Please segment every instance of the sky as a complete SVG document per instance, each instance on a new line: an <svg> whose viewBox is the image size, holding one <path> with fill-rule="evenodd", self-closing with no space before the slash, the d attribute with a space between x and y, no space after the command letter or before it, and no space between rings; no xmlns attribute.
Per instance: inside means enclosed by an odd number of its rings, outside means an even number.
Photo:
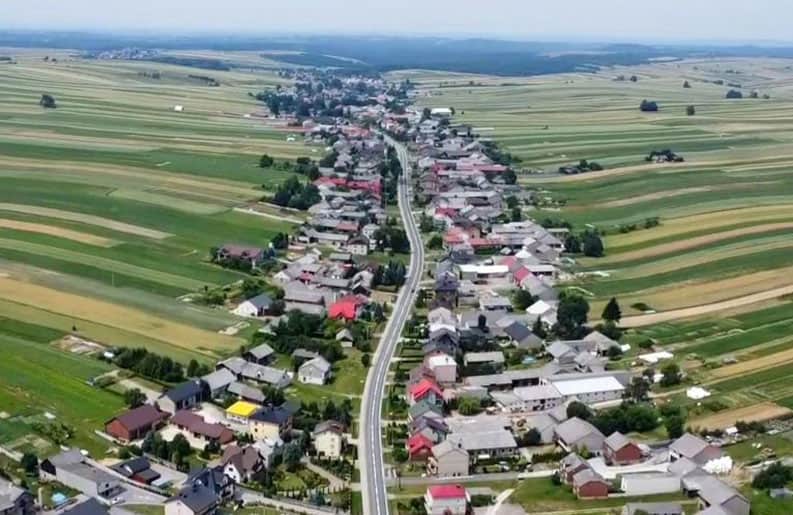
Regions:
<svg viewBox="0 0 793 515"><path fill-rule="evenodd" d="M1 0L0 27L7 29L87 30L101 32L172 32L182 34L214 32L259 35L279 33L481 36L536 40L577 40L654 42L659 41L706 42L793 41L790 24L793 19L793 0L246 0Z"/></svg>

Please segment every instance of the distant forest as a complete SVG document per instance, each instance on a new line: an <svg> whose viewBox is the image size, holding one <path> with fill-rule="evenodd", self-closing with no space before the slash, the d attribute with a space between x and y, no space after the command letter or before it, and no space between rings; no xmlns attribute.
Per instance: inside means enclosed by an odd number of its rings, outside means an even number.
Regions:
<svg viewBox="0 0 793 515"><path fill-rule="evenodd" d="M657 58L718 57L778 57L793 58L793 47L729 46L702 45L698 46L578 43L552 43L487 39L460 39L433 37L284 36L278 37L220 36L145 36L62 32L22 32L0 31L0 47L37 47L74 49L90 53L131 47L168 50L207 49L221 51L260 51L263 56L285 63L376 72L415 68L509 76L532 75L578 71L594 71L603 66L643 64ZM221 61L200 59L190 62L165 56L158 56L151 59L197 67L221 70L233 65Z"/></svg>

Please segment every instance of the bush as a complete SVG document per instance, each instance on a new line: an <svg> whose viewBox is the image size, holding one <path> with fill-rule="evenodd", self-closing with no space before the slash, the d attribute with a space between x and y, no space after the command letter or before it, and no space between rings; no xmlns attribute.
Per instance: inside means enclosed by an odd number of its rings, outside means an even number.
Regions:
<svg viewBox="0 0 793 515"><path fill-rule="evenodd" d="M643 112L657 112L659 109L657 103L654 101L649 101L645 99L641 102L640 106L640 110Z"/></svg>
<svg viewBox="0 0 793 515"><path fill-rule="evenodd" d="M788 467L778 462L771 465L758 473L753 479L752 484L752 488L762 489L781 488L786 486L786 484L793 480L793 467Z"/></svg>

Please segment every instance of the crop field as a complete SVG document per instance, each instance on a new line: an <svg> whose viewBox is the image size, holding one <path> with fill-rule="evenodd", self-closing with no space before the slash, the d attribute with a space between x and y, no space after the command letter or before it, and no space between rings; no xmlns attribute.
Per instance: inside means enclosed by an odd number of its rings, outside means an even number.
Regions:
<svg viewBox="0 0 793 515"><path fill-rule="evenodd" d="M240 320L223 310L207 308L184 301L184 295L244 279L244 274L210 264L209 249L227 242L265 246L275 233L290 230L294 223L282 217L253 216L241 210L286 178L290 172L259 168L259 157L265 152L278 159L321 156L323 150L287 140L291 129L272 120L250 94L285 82L271 70L252 66L251 71L217 71L146 62L88 60L66 51L6 49L18 62L0 67L0 243L0 344L4 355L0 369L0 444L31 445L18 439L29 432L45 411L72 427L97 428L121 406L121 397L90 386L86 381L110 369L89 356L79 356L48 343L68 333L105 345L142 346L186 364L191 358L210 363L238 349L244 338L218 334ZM75 443L95 451L105 448L90 432L77 432ZM58 108L47 110L38 104L43 93L54 96ZM220 86L209 86L203 75L216 80ZM43 435L44 446L52 443L51 435Z"/></svg>
<svg viewBox="0 0 793 515"><path fill-rule="evenodd" d="M520 158L525 172L519 180L552 202L532 216L567 220L579 231L590 223L605 233L606 257L580 260L581 272L599 272L584 279L582 286L592 294L593 313L598 314L607 298L618 296L628 325L646 325L706 314L716 316L739 305L758 304L788 293L793 284L789 259L793 242L789 236L793 223L793 72L787 60L733 60L673 62L601 71L596 74L572 74L527 78L502 78L417 72L400 74L420 84L420 105L452 107L456 110L455 122L470 124L481 135L494 139L507 151ZM599 162L606 169L567 177L554 173L559 166L578 163L582 159ZM652 150L670 149L686 158L684 163L658 164L644 161ZM643 98L658 102L658 113L641 113L638 107ZM737 100L724 99L728 89L739 89L747 98ZM644 229L645 219L657 217L661 225ZM657 317L648 316L634 305L658 311ZM687 117L685 107L693 104L697 114ZM760 98L748 98L756 90Z"/></svg>

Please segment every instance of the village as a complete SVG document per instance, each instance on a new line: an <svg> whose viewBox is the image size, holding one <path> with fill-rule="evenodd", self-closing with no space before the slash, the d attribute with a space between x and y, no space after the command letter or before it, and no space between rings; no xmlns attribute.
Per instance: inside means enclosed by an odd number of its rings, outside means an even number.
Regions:
<svg viewBox="0 0 793 515"><path fill-rule="evenodd" d="M422 497L395 501L411 513L464 515L476 508L465 482L506 474L517 480L545 480L583 500L625 498L624 515L750 515L749 500L723 478L733 468L730 456L707 438L690 433L675 406L656 409L648 391L670 374L647 367L648 374L610 366L611 360L630 350L620 343L619 315L595 328L587 320L588 305L574 290L560 286L569 275L571 239L597 237L573 234L566 227L546 227L530 217L536 194L519 186L510 159L469 127L454 123L454 108L415 109L410 101L417 94L409 83L392 84L375 77L304 71L294 73L295 86L261 93L259 99L307 143L326 146L327 152L320 162L298 161L298 178L289 179L263 202L289 216L304 216L297 230L261 249L241 241L220 241L210 252L214 265L254 272L235 305L219 304L244 320L255 320L263 326L239 352L208 367L190 369L183 381L163 392L132 390L129 409L95 429L120 449L113 465L74 447L34 464L40 481L51 481L76 494L69 501L53 499L53 512L75 515L125 512L124 505L162 505L166 515L204 515L235 507L310 514L354 511L353 496L363 470L357 470L359 439L365 436L357 425L360 394L380 335L405 281L410 245L397 210L397 184L406 172L385 134L410 150L414 209L430 254L414 310L402 334L385 393L388 482L392 488L406 482L427 489ZM38 502L31 492L0 479L0 512L17 515L33 513ZM101 358L122 368L133 368L142 358L129 349L116 349ZM664 423L669 438L651 442L627 436L647 432ZM679 501L633 502L634 497L669 496L694 500L695 507ZM335 405L320 394L335 391ZM665 357L648 353L647 364ZM291 487L283 477L298 477Z"/></svg>

